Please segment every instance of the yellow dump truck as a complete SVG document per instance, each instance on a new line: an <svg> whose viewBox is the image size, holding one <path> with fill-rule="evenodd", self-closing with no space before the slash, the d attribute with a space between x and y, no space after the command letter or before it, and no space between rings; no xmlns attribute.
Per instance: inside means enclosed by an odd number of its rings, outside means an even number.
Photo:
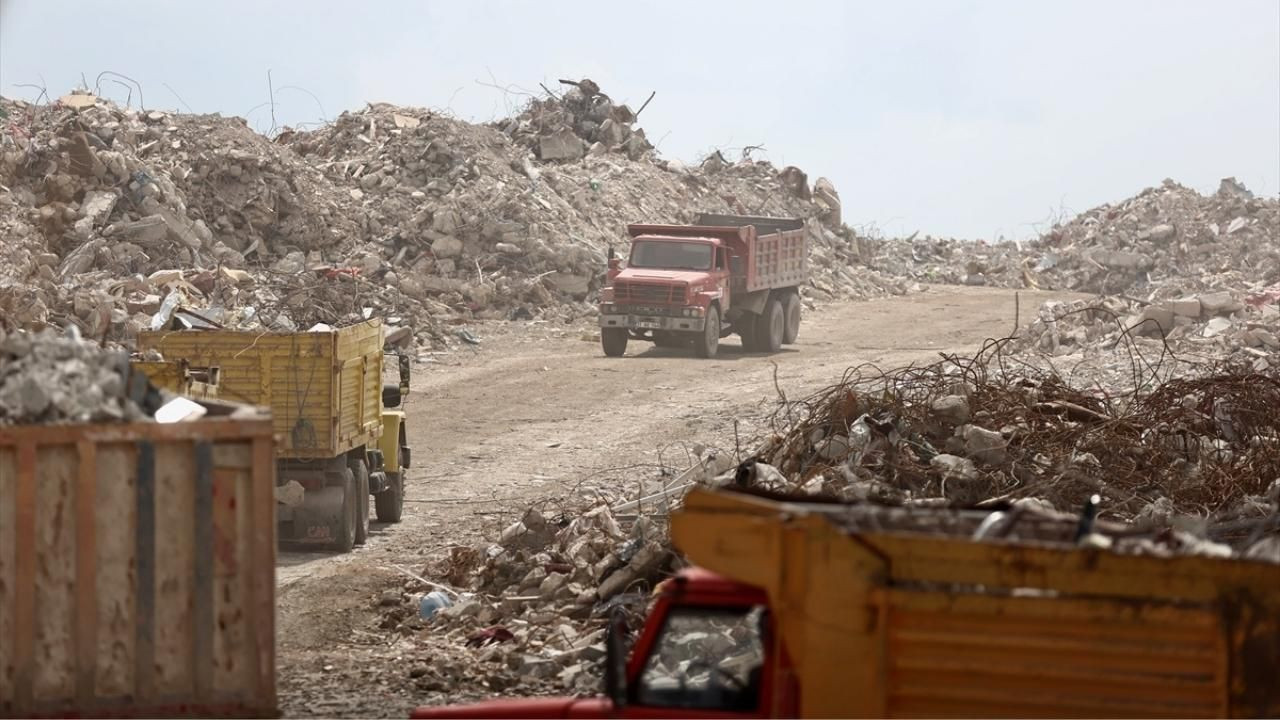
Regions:
<svg viewBox="0 0 1280 720"><path fill-rule="evenodd" d="M502 700L467 706L418 708L415 718L525 717L1280 717L1280 565L1262 561L1193 555L1184 548L1158 554L1166 536L1137 537L1132 528L1095 529L1076 539L1090 521L1018 507L999 512L892 508L777 499L727 490L695 489L670 521L673 542L694 565L659 585L646 623L626 657L619 623L612 623L605 656L605 697Z"/></svg>
<svg viewBox="0 0 1280 720"><path fill-rule="evenodd" d="M222 400L271 407L277 437L277 513L280 541L327 545L344 552L366 541L369 529L369 498L372 494L379 522L398 523L403 511L405 475L411 460L405 413L400 408L409 390L409 358L399 355L399 384L383 385L383 326L376 319L344 327L285 333L200 329L144 332L138 338L138 351L144 359L158 352L162 360L142 359L134 364L158 386L198 398L216 397Z"/></svg>

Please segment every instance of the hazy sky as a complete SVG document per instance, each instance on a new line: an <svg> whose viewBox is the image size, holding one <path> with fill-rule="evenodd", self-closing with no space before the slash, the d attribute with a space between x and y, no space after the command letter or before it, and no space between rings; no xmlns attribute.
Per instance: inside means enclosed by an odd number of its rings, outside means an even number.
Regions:
<svg viewBox="0 0 1280 720"><path fill-rule="evenodd" d="M1280 0L890 2L692 0L645 2L386 1L0 0L0 94L31 99L36 93L18 84L43 83L55 97L106 70L125 74L140 83L146 106L246 116L256 129L271 128L267 71L274 80L277 123L317 122L373 100L448 109L461 118L488 121L516 109L529 93L562 77L591 77L613 98L638 107L652 90L658 93L640 122L664 156L692 161L712 149L764 144L768 158L835 181L850 225L873 225L890 234L920 232L978 238L1028 237L1047 217L1125 198L1169 176L1206 193L1231 174L1262 195L1280 192ZM103 77L102 94L124 103L126 90Z"/></svg>

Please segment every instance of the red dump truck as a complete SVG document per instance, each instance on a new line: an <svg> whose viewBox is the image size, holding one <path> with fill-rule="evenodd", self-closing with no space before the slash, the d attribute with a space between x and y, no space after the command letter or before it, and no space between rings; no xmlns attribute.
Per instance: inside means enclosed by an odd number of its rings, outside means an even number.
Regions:
<svg viewBox="0 0 1280 720"><path fill-rule="evenodd" d="M610 358L624 355L629 339L650 341L661 347L692 347L696 356L704 358L716 356L720 339L737 333L747 352L775 352L796 340L801 318L800 287L808 278L808 247L802 219L701 214L694 225L630 224L627 229L633 241L626 269L610 251L608 285L602 290L599 317L603 350Z"/></svg>

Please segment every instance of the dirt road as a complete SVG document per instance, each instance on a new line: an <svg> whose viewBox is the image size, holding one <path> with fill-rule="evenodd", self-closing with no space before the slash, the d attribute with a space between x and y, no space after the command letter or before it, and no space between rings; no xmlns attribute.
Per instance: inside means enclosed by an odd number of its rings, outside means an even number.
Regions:
<svg viewBox="0 0 1280 720"><path fill-rule="evenodd" d="M1015 293L982 288L945 287L895 299L827 306L806 314L797 344L775 355L743 354L736 338L725 340L718 359L697 360L681 352L635 342L623 359L604 358L598 341L585 340L595 329L497 325L472 329L484 342L475 352L463 350L417 369L408 408L415 466L410 475L403 523L375 530L368 545L344 556L282 552L278 574L278 658L281 704L286 715L377 715L403 718L414 701L399 657L413 652L401 639L380 637L372 624L378 593L403 581L391 564L419 570L423 557L450 546L494 538L495 529L519 516L531 503L570 492L584 478L639 462L686 466L684 446L694 443L733 448L735 417L748 437L777 400L773 362L777 362L777 385L792 398L835 382L846 368L866 362L886 367L936 360L938 352L971 350L986 338L1007 336L1014 329ZM1065 295L1022 292L1020 305L1024 324L1043 300ZM486 688L456 688L460 699L485 695ZM626 482L626 471L613 471L618 482Z"/></svg>

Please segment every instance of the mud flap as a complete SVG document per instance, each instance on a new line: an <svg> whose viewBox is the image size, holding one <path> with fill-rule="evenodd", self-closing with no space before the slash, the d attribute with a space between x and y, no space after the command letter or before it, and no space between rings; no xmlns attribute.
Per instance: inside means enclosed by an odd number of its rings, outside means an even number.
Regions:
<svg viewBox="0 0 1280 720"><path fill-rule="evenodd" d="M295 542L325 544L337 541L342 523L344 492L343 486L332 486L306 492L301 503L292 508L292 517Z"/></svg>

